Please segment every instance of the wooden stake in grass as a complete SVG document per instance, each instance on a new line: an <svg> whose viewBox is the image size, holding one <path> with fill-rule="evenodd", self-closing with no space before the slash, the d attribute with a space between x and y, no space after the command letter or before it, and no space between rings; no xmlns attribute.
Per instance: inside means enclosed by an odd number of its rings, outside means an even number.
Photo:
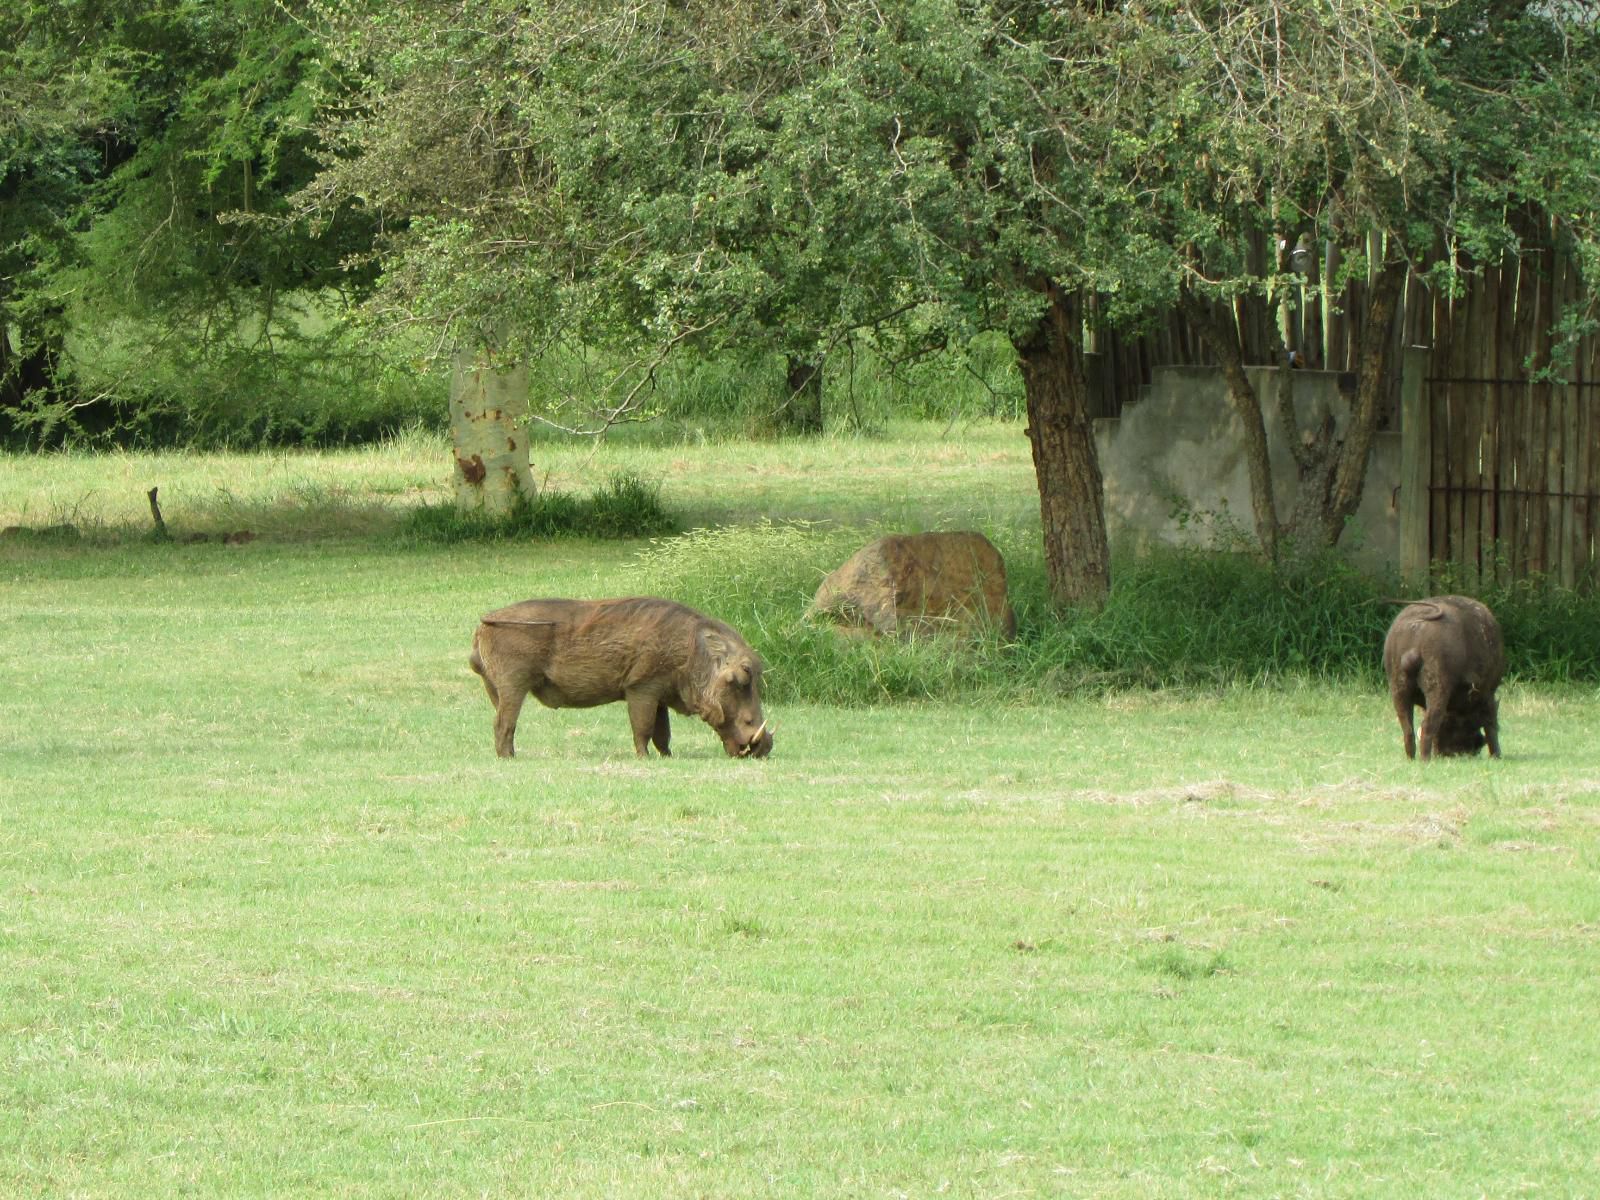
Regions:
<svg viewBox="0 0 1600 1200"><path fill-rule="evenodd" d="M152 487L147 494L154 526L153 536L156 541L171 541L171 536L165 524L157 498L158 492L158 487Z"/></svg>

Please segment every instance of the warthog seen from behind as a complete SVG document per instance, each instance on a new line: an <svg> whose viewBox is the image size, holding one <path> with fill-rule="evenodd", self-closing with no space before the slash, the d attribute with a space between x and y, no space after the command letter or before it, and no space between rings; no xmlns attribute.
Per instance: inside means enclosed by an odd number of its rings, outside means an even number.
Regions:
<svg viewBox="0 0 1600 1200"><path fill-rule="evenodd" d="M615 701L626 701L636 754L646 757L651 741L664 757L670 754L669 710L700 717L716 730L730 757L766 757L774 741L763 715L760 697L761 660L737 632L724 623L667 599L639 597L596 601L535 598L487 613L474 635L470 666L482 679L495 712L495 749L501 757L512 757L518 714L529 692L548 708L591 707Z"/></svg>
<svg viewBox="0 0 1600 1200"><path fill-rule="evenodd" d="M1408 604L1393 621L1384 643L1383 660L1408 759L1417 757L1419 739L1413 725L1413 706L1422 705L1426 711L1420 733L1420 757L1475 754L1486 744L1492 757L1500 757L1496 691L1504 675L1505 663L1501 631L1490 609L1475 599L1454 595L1436 597Z"/></svg>

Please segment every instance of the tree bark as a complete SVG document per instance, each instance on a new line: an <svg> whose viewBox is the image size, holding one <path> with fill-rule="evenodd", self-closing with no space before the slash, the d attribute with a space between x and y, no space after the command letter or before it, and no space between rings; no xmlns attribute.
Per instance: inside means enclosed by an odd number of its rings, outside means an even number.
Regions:
<svg viewBox="0 0 1600 1200"><path fill-rule="evenodd" d="M1367 468L1389 377L1393 326L1408 273L1408 265L1403 261L1386 262L1370 287L1362 334L1356 394L1324 514L1324 534L1328 545L1336 545L1348 521L1360 504Z"/></svg>
<svg viewBox="0 0 1600 1200"><path fill-rule="evenodd" d="M824 429L823 406L823 367L821 363L791 356L786 359L787 398L778 411L778 424L781 431L793 434L821 434Z"/></svg>
<svg viewBox="0 0 1600 1200"><path fill-rule="evenodd" d="M1241 422L1250 487L1253 519L1257 538L1266 557L1276 560L1278 553L1279 523L1273 487L1266 427L1260 403L1245 370L1237 332L1231 321L1220 315L1212 305L1185 288L1180 295L1181 307L1215 354L1221 367L1230 403Z"/></svg>
<svg viewBox="0 0 1600 1200"><path fill-rule="evenodd" d="M53 441L54 433L67 414L68 408L58 373L61 356L61 341L58 335L19 351L13 347L6 319L10 311L11 292L4 280L0 280L0 436L8 433L25 434L27 444L42 446ZM52 305L44 316L48 319L60 316L60 308Z"/></svg>
<svg viewBox="0 0 1600 1200"><path fill-rule="evenodd" d="M528 407L528 372L526 364L519 361L507 367L496 363L490 350L482 346L475 350L457 348L454 358L449 401L454 460L454 490L457 507L499 515L510 511L520 499L532 499L536 491L529 459L528 435L523 423Z"/></svg>
<svg viewBox="0 0 1600 1200"><path fill-rule="evenodd" d="M1051 303L1034 331L1013 343L1020 359L1028 416L1028 430L1039 490L1046 571L1051 598L1058 605L1097 608L1104 604L1110 588L1110 565L1104 513L1104 495L1084 375L1079 314L1071 298L1052 281L1041 285Z"/></svg>
<svg viewBox="0 0 1600 1200"><path fill-rule="evenodd" d="M1302 430L1295 396L1295 353L1305 354L1294 331L1295 313L1287 299L1279 300L1279 340L1275 381L1276 411L1279 428L1296 466L1296 486L1291 514L1279 531L1279 557L1288 545L1290 553L1305 553L1325 546L1324 523L1339 445L1335 418L1325 405L1319 404L1314 428ZM1288 273L1288 255L1284 255L1279 272ZM1279 236L1280 246L1288 240Z"/></svg>

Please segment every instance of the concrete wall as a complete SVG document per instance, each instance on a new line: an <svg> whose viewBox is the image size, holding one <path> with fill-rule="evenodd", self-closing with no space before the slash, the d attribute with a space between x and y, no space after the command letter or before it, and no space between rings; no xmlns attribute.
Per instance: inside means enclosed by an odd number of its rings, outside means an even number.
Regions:
<svg viewBox="0 0 1600 1200"><path fill-rule="evenodd" d="M1146 397L1124 407L1121 417L1096 420L1095 433L1104 479L1108 530L1114 546L1139 550L1152 544L1229 546L1231 532L1253 539L1253 521L1241 426L1229 404L1222 374L1212 367L1159 367ZM1398 498L1400 443L1398 432L1379 432L1369 461L1362 504L1339 546L1360 567L1378 574L1395 572L1399 558ZM1331 372L1296 371L1296 404L1302 428L1310 428L1329 410L1341 429L1349 411L1349 400L1339 387L1352 377ZM1267 427L1280 520L1291 513L1297 469L1275 419L1269 415ZM1251 382L1271 413L1275 398L1275 368L1250 368Z"/></svg>

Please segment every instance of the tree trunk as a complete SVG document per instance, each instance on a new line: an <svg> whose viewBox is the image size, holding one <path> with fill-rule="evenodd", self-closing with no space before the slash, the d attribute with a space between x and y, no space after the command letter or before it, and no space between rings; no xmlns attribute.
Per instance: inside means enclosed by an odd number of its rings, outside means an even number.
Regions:
<svg viewBox="0 0 1600 1200"><path fill-rule="evenodd" d="M1325 547L1324 522L1339 446L1335 417L1322 403L1314 416L1314 428L1302 430L1295 395L1296 363L1305 361L1293 329L1296 315L1286 299L1280 302L1278 361L1275 380L1276 408L1280 432L1296 465L1296 486L1290 518L1280 528L1279 553L1302 554ZM1288 271L1287 254L1279 271ZM1279 237L1280 245L1288 239Z"/></svg>
<svg viewBox="0 0 1600 1200"><path fill-rule="evenodd" d="M1015 341L1024 383L1030 440L1039 491L1046 572L1052 599L1059 605L1098 608L1104 604L1110 588L1110 567L1104 512L1104 496L1084 373L1078 314L1074 302L1053 281L1043 285L1051 306L1032 333Z"/></svg>
<svg viewBox="0 0 1600 1200"><path fill-rule="evenodd" d="M1293 373L1286 360L1279 366L1275 407L1280 428L1297 466L1296 497L1290 522L1280 526L1273 490L1265 421L1259 400L1246 374L1235 329L1213 306L1185 290L1181 306L1219 360L1231 403L1243 425L1256 531L1264 552L1276 561L1287 533L1301 552L1336 546L1359 503L1389 374L1392 328L1408 270L1404 261L1386 263L1371 283L1363 329L1357 393L1341 438L1331 413L1322 413L1314 428L1302 429L1294 405Z"/></svg>
<svg viewBox="0 0 1600 1200"><path fill-rule="evenodd" d="M1328 545L1336 545L1347 523L1360 504L1367 468L1389 378L1393 326L1409 269L1404 261L1386 262L1369 289L1366 318L1363 324L1356 394L1324 514L1324 534Z"/></svg>
<svg viewBox="0 0 1600 1200"><path fill-rule="evenodd" d="M790 356L786 359L787 367L787 398L776 414L780 431L792 434L820 434L824 430L823 407L823 367L821 363Z"/></svg>
<svg viewBox="0 0 1600 1200"><path fill-rule="evenodd" d="M497 515L509 512L520 499L532 499L536 490L531 471L527 432L522 423L528 408L528 369L520 360L507 368L496 364L489 349L480 346L475 352L460 347L455 351L449 399L454 459L454 491L458 508L477 509Z"/></svg>
<svg viewBox="0 0 1600 1200"><path fill-rule="evenodd" d="M11 334L22 332L9 327L6 319L10 313L11 292L4 279L0 279L0 435L25 433L27 444L41 447L54 441L54 434L71 410L62 391L58 370L62 355L60 336L53 336L19 350L13 347ZM60 316L60 309L52 304L40 317L51 323Z"/></svg>
<svg viewBox="0 0 1600 1200"><path fill-rule="evenodd" d="M1243 427L1245 457L1248 470L1255 531L1263 551L1270 560L1277 558L1279 529L1265 422L1259 401L1245 370L1237 331L1232 322L1217 312L1213 305L1186 289L1180 295L1181 307L1210 347L1220 363L1230 402Z"/></svg>

